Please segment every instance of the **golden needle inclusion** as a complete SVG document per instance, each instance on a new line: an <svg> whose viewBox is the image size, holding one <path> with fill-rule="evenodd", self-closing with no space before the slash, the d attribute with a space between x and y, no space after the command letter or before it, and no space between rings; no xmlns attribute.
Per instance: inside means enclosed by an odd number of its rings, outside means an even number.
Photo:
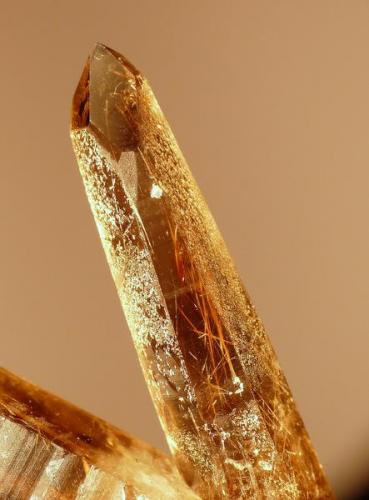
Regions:
<svg viewBox="0 0 369 500"><path fill-rule="evenodd" d="M121 55L102 45L97 45L87 63L74 97L71 137L87 194L148 385L171 450L186 481L203 499L238 498L255 499L273 498L284 499L333 498L329 487L267 336L251 302L240 281L221 236L146 79Z"/></svg>
<svg viewBox="0 0 369 500"><path fill-rule="evenodd" d="M5 500L142 500L154 499L193 500L199 499L184 482L171 460L160 452L138 440L120 431L101 420L24 381L0 368L0 499Z"/></svg>

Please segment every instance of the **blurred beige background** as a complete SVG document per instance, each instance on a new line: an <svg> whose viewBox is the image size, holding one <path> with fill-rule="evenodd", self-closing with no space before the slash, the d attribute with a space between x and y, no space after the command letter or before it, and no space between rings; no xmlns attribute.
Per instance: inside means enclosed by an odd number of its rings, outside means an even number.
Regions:
<svg viewBox="0 0 369 500"><path fill-rule="evenodd" d="M225 1L33 1L3 2L0 17L1 63L0 303L1 335L0 364L159 446L166 447L143 380L82 187L68 136L69 111L72 95L89 50L97 39L124 53L148 76L223 232L240 271L268 329L317 450L340 498L352 498L368 476L369 440L368 354L369 256L368 214L369 195L369 1L329 0L322 2L285 0Z"/></svg>

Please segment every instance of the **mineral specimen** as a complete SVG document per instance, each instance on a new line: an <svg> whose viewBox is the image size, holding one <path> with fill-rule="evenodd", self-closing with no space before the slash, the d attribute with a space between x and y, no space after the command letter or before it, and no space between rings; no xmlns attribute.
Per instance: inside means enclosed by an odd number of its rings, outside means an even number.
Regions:
<svg viewBox="0 0 369 500"><path fill-rule="evenodd" d="M120 431L103 421L24 381L0 368L0 498L6 500L136 500L154 499L193 500L199 499L184 482L171 460L159 451Z"/></svg>
<svg viewBox="0 0 369 500"><path fill-rule="evenodd" d="M74 97L71 137L87 194L148 385L171 450L186 481L204 499L276 498L281 499L332 498L332 494L298 412L273 350L252 304L239 279L221 236L146 79L120 54L100 44L94 50L86 65Z"/></svg>

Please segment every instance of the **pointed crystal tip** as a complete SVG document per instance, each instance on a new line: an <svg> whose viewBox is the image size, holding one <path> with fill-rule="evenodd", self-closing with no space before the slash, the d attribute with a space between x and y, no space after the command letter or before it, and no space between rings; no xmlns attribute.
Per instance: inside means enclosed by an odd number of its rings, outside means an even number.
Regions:
<svg viewBox="0 0 369 500"><path fill-rule="evenodd" d="M138 70L122 55L100 43L97 43L87 61L73 99L71 126L72 130L89 127L106 144L114 155L118 155L123 151L132 149L136 142L136 116L137 91L142 82L142 78Z"/></svg>

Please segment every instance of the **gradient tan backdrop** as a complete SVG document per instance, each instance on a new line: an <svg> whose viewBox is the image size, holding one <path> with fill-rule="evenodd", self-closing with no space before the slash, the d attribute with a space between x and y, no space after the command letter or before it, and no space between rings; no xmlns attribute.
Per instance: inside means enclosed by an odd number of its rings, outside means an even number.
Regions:
<svg viewBox="0 0 369 500"><path fill-rule="evenodd" d="M56 1L2 2L0 17L1 63L0 94L1 98L0 271L1 365L14 371L159 446L166 447L144 383L92 219L69 142L68 127L71 97L89 50L97 39L123 52L148 76L223 232L240 271L266 325L322 461L339 495L350 499L368 473L369 441L368 364L369 240L368 229L369 187L369 2L336 0L313 2L309 0L201 1Z"/></svg>

